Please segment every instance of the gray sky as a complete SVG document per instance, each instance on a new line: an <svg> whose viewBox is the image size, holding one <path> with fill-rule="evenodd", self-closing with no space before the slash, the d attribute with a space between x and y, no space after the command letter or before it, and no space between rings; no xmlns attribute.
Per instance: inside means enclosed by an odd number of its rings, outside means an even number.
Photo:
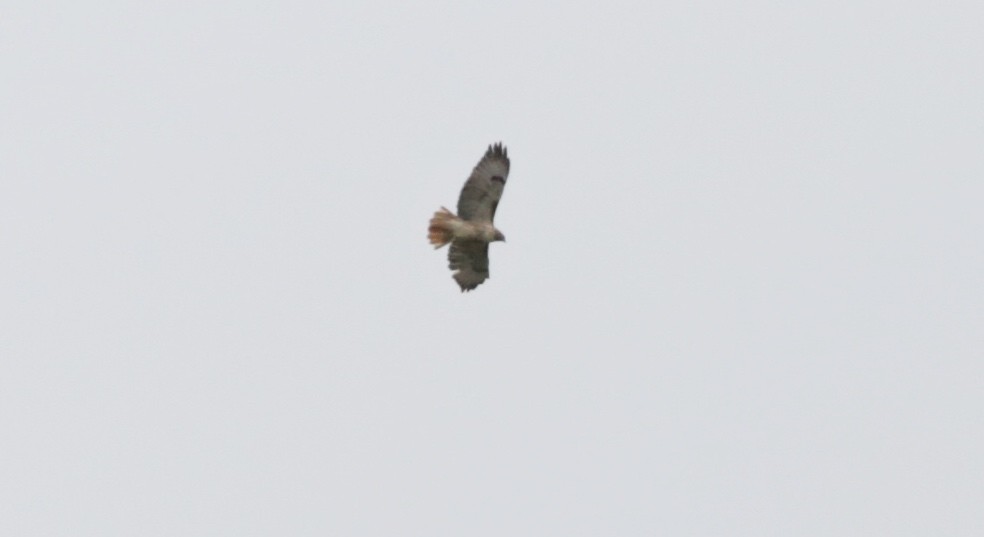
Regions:
<svg viewBox="0 0 984 537"><path fill-rule="evenodd" d="M0 535L213 536L984 535L984 250L982 246L984 9L976 2L591 2L402 3L276 2L56 2L8 4L0 19L0 273ZM472 293L461 295L447 268L446 254L427 245L425 223L439 205L454 206L461 185L489 143L507 144L513 168L496 221L510 241L491 246L491 279Z"/></svg>

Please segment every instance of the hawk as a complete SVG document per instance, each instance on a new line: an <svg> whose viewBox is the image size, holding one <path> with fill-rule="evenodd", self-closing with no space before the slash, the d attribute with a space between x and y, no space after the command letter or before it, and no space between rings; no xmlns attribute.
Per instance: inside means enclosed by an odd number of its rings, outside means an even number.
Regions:
<svg viewBox="0 0 984 537"><path fill-rule="evenodd" d="M463 292L472 290L489 278L489 263L488 254L489 242L505 241L504 235L493 226L494 215L504 189L510 165L506 149L500 142L490 146L483 157L475 167L461 191L457 206L458 216L443 207L435 213L429 224L428 235L430 243L438 249L449 243L449 268L454 272L453 277Z"/></svg>

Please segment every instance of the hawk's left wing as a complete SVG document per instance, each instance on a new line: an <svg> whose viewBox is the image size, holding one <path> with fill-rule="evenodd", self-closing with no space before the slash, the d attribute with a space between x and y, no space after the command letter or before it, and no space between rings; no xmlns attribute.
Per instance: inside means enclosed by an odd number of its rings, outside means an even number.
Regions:
<svg viewBox="0 0 984 537"><path fill-rule="evenodd" d="M463 292L472 290L485 281L489 276L488 242L473 240L454 240L451 244L449 250L449 267L452 271L456 271L453 276Z"/></svg>
<svg viewBox="0 0 984 537"><path fill-rule="evenodd" d="M501 198L509 171L510 164L506 149L499 143L489 147L482 159L476 166L462 189L458 203L458 216L464 220L492 223L498 202Z"/></svg>

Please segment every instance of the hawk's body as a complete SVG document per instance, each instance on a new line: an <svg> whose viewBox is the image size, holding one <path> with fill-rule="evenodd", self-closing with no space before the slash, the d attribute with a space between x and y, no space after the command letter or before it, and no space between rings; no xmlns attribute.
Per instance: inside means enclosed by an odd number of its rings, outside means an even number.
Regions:
<svg viewBox="0 0 984 537"><path fill-rule="evenodd" d="M437 248L449 243L449 267L455 272L453 276L463 292L472 290L489 278L488 257L488 246L490 242L505 241L503 234L493 226L493 219L508 176L510 163L506 150L500 143L489 148L464 185L459 198L457 216L442 207L430 221L428 240Z"/></svg>

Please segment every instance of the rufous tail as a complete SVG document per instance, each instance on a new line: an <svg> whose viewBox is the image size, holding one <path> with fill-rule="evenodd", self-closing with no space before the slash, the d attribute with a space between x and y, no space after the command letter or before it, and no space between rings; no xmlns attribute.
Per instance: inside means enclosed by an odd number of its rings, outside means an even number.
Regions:
<svg viewBox="0 0 984 537"><path fill-rule="evenodd" d="M442 247L450 242L453 238L453 232L451 228L451 222L457 217L446 208L442 207L439 211L435 212L429 224L428 233L428 238L431 244L437 249Z"/></svg>

